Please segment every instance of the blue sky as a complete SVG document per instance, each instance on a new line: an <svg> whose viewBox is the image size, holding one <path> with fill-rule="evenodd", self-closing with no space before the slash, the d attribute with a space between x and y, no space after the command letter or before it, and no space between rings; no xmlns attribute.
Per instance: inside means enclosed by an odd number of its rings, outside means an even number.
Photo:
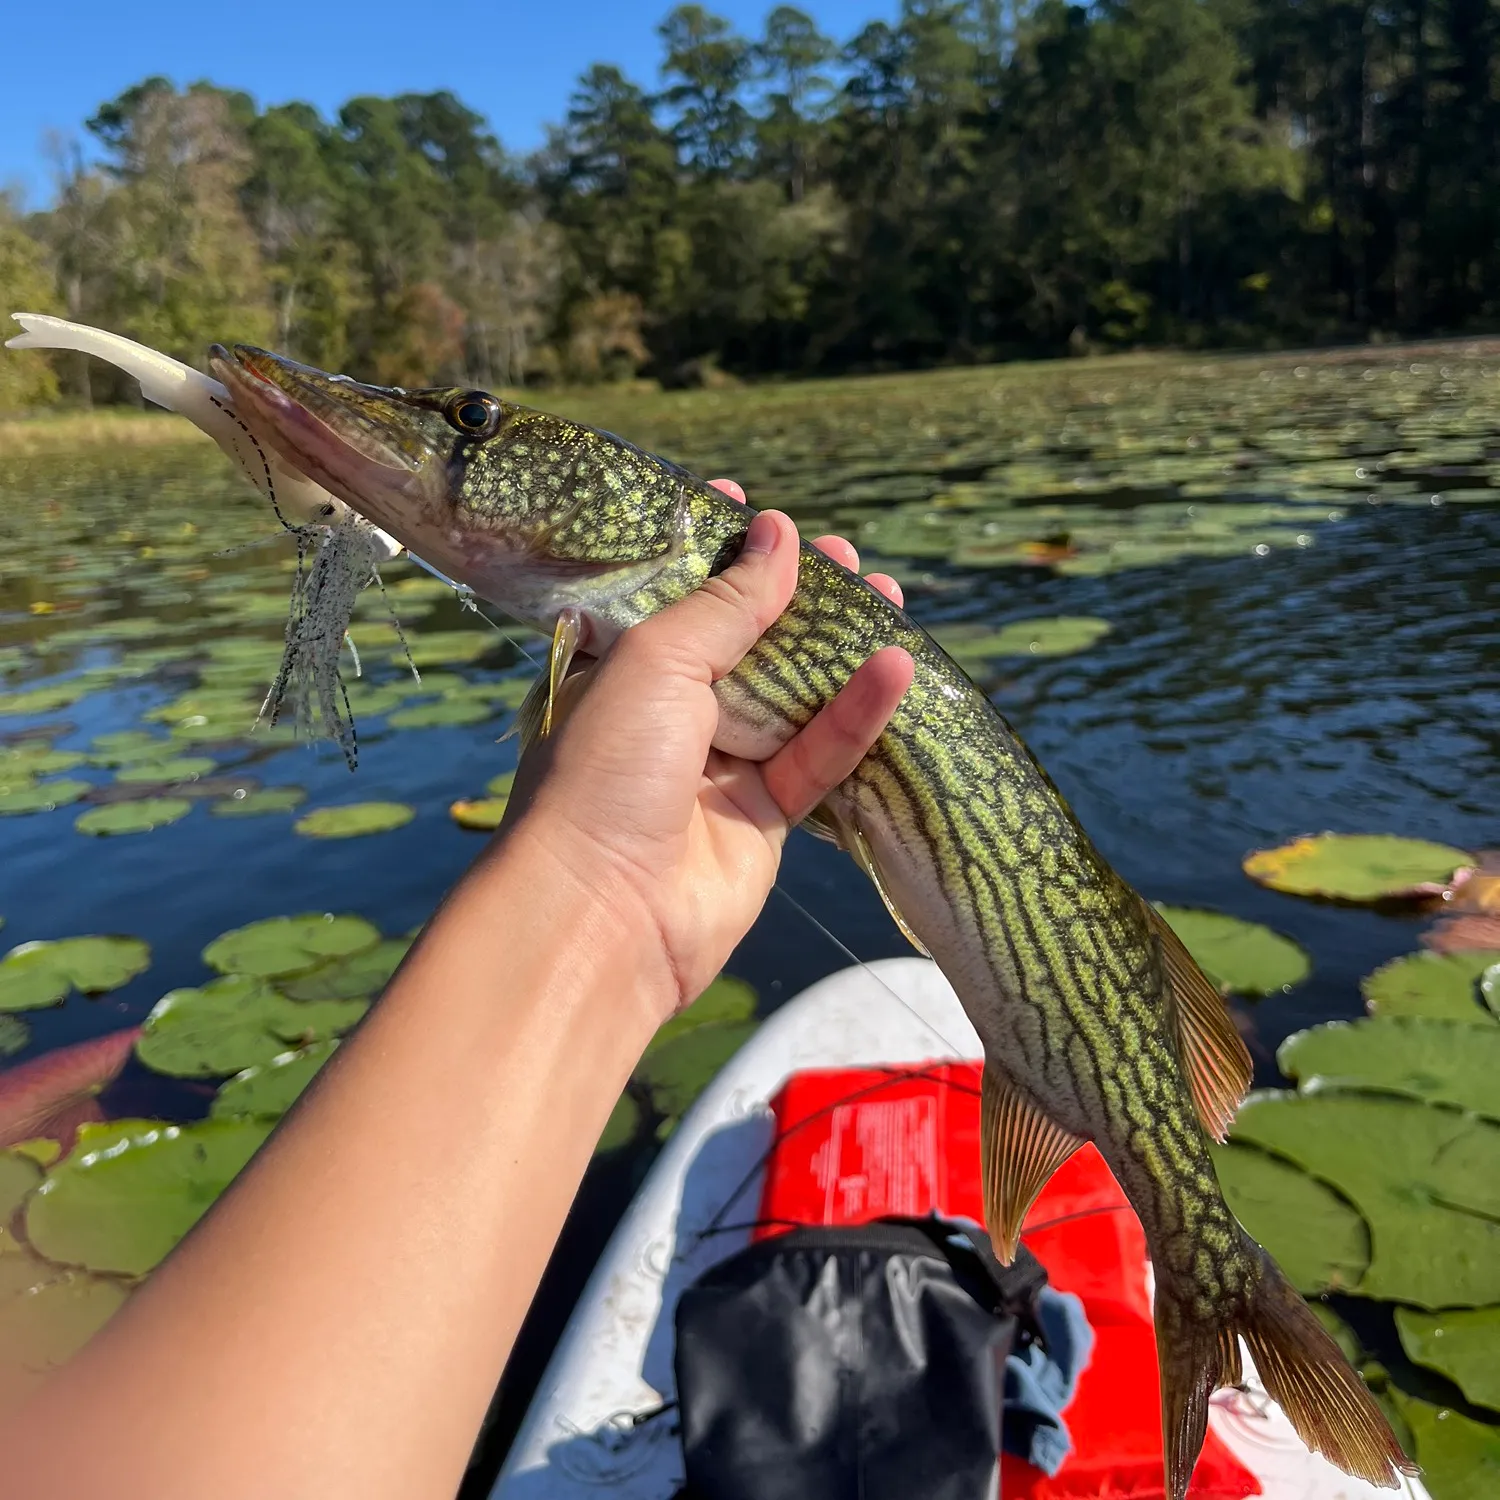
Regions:
<svg viewBox="0 0 1500 1500"><path fill-rule="evenodd" d="M655 28L672 0L370 0L299 0L69 0L0 0L0 186L20 189L29 208L44 206L51 194L44 140L50 130L81 138L83 121L103 102L144 77L158 72L182 84L202 78L250 92L262 105L306 98L326 113L354 94L451 89L490 120L506 147L521 152L541 143L546 122L561 120L573 81L590 62L612 61L645 86L654 83L660 51ZM871 19L894 17L899 0L803 0L802 7L841 42ZM747 34L756 35L775 0L720 0L707 6Z"/></svg>

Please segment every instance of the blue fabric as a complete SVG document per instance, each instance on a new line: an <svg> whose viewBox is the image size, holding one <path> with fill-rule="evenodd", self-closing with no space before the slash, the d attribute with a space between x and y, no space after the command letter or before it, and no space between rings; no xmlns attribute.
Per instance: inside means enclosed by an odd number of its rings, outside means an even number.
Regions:
<svg viewBox="0 0 1500 1500"><path fill-rule="evenodd" d="M1047 1287L1040 1292L1037 1309L1046 1344L1034 1343L1007 1358L1004 1381L1003 1448L1053 1476L1072 1449L1071 1437L1061 1415L1074 1396L1079 1378L1088 1363L1095 1339L1079 1297Z"/></svg>

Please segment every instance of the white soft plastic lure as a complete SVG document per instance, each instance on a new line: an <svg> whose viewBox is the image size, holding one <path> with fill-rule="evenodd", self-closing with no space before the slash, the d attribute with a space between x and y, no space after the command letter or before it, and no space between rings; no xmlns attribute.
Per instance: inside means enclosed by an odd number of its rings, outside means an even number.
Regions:
<svg viewBox="0 0 1500 1500"><path fill-rule="evenodd" d="M24 331L8 340L6 348L77 351L103 359L137 381L146 399L189 420L216 442L274 508L284 524L333 526L351 514L344 503L289 464L272 446L249 428L222 384L188 365L117 334L43 314L13 313ZM389 534L371 526L373 547L380 559L395 558L405 549Z"/></svg>

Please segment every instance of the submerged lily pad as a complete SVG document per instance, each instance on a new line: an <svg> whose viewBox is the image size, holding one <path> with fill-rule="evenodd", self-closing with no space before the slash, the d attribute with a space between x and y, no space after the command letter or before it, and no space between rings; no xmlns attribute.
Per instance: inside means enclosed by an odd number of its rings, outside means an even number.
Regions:
<svg viewBox="0 0 1500 1500"><path fill-rule="evenodd" d="M621 1095L605 1126L595 1149L595 1154L601 1154L618 1149L633 1140L640 1126L641 1110L634 1098L628 1092Z"/></svg>
<svg viewBox="0 0 1500 1500"><path fill-rule="evenodd" d="M13 785L0 792L0 816L50 811L75 802L92 790L92 783L75 779L34 782L28 785Z"/></svg>
<svg viewBox="0 0 1500 1500"><path fill-rule="evenodd" d="M1231 1132L1236 1143L1257 1145L1292 1162L1332 1186L1355 1205L1371 1230L1371 1259L1359 1289L1361 1295L1430 1308L1500 1303L1500 1125L1404 1100L1332 1093L1315 1095L1272 1093L1252 1096L1241 1109Z"/></svg>
<svg viewBox="0 0 1500 1500"><path fill-rule="evenodd" d="M1500 1027L1474 1028L1462 1022L1405 1017L1330 1022L1290 1036L1278 1049L1277 1062L1284 1074L1299 1081L1301 1092L1347 1089L1393 1094L1464 1109L1500 1121Z"/></svg>
<svg viewBox="0 0 1500 1500"><path fill-rule="evenodd" d="M0 1059L9 1058L24 1050L30 1041L30 1029L25 1022L17 1016L0 1012Z"/></svg>
<svg viewBox="0 0 1500 1500"><path fill-rule="evenodd" d="M1230 1207L1253 1237L1271 1252L1298 1291L1308 1295L1358 1288L1370 1261L1370 1233L1356 1209L1321 1182L1297 1168L1262 1151L1240 1144L1213 1148L1214 1166Z"/></svg>
<svg viewBox="0 0 1500 1500"><path fill-rule="evenodd" d="M415 818L415 810L408 805L391 802L368 802L317 809L302 816L294 825L294 831L304 836L319 838L346 838L387 832L404 826Z"/></svg>
<svg viewBox="0 0 1500 1500"><path fill-rule="evenodd" d="M1470 953L1447 954L1428 952L1413 953L1387 963L1362 980L1361 987L1370 1014L1382 1017L1420 1017L1483 1024L1496 1017L1480 1003L1478 981L1489 965L1500 962L1500 951L1482 950Z"/></svg>
<svg viewBox="0 0 1500 1500"><path fill-rule="evenodd" d="M43 1171L35 1161L24 1155L11 1151L0 1151L0 1230L29 1193L43 1180Z"/></svg>
<svg viewBox="0 0 1500 1500"><path fill-rule="evenodd" d="M1246 873L1259 883L1286 893L1364 903L1434 894L1445 888L1458 870L1472 862L1472 856L1459 849L1419 840L1379 835L1346 835L1326 833L1297 839L1285 845L1246 856L1243 865Z"/></svg>
<svg viewBox="0 0 1500 1500"><path fill-rule="evenodd" d="M156 1071L175 1077L211 1077L231 1075L258 1064L267 1063L287 1049L289 1043L303 1045L336 1037L352 1028L369 1008L363 1000L292 1001L258 978L231 975L196 988L174 990L158 1001L146 1020L135 1050L141 1062Z"/></svg>
<svg viewBox="0 0 1500 1500"><path fill-rule="evenodd" d="M240 1072L221 1086L210 1108L211 1118L247 1117L269 1119L278 1118L288 1110L339 1045L338 1040L330 1039L299 1049L280 1053L264 1063L256 1064Z"/></svg>
<svg viewBox="0 0 1500 1500"><path fill-rule="evenodd" d="M50 1259L103 1272L139 1275L151 1270L193 1226L265 1140L274 1122L242 1119L219 1119L179 1125L141 1119L82 1128L76 1149L53 1168L46 1181L28 1200L25 1218L27 1237L39 1252Z"/></svg>
<svg viewBox="0 0 1500 1500"><path fill-rule="evenodd" d="M982 664L996 658L1034 656L1056 657L1075 653L1095 644L1111 631L1111 625L1106 620L1085 616L1058 616L1010 622L997 630L978 624L957 624L937 626L929 632L960 665Z"/></svg>
<svg viewBox="0 0 1500 1500"><path fill-rule="evenodd" d="M93 995L119 988L149 967L151 949L144 941L129 936L86 936L21 944L0 960L0 1011L21 1011L59 1004L74 990Z"/></svg>
<svg viewBox="0 0 1500 1500"><path fill-rule="evenodd" d="M174 797L160 797L122 802L91 808L76 819L74 826L78 831L95 836L111 836L145 832L177 822L190 812L193 804L189 799Z"/></svg>
<svg viewBox="0 0 1500 1500"><path fill-rule="evenodd" d="M24 1266L28 1273L10 1295L0 1297L0 1404L9 1405L41 1384L51 1372L67 1361L109 1320L129 1296L128 1290L115 1280L81 1271L65 1270L26 1252L21 1246L12 1254L0 1255L0 1265L9 1262Z"/></svg>
<svg viewBox="0 0 1500 1500"><path fill-rule="evenodd" d="M1433 1313L1400 1306L1395 1312L1396 1328L1408 1357L1451 1378L1473 1404L1500 1411L1500 1307L1442 1311Z"/></svg>
<svg viewBox="0 0 1500 1500"><path fill-rule="evenodd" d="M290 812L299 807L306 799L307 793L302 787L274 787L246 792L242 795L213 801L208 809L216 817L249 817Z"/></svg>
<svg viewBox="0 0 1500 1500"><path fill-rule="evenodd" d="M1181 939L1204 972L1221 990L1260 997L1287 989L1305 979L1312 968L1306 952L1292 940L1267 927L1214 911L1161 905L1157 909Z"/></svg>
<svg viewBox="0 0 1500 1500"><path fill-rule="evenodd" d="M283 982L279 988L290 998L300 1001L367 998L384 989L410 948L411 939L385 939L371 947Z"/></svg>
<svg viewBox="0 0 1500 1500"><path fill-rule="evenodd" d="M374 947L381 940L378 929L358 916L310 913L265 919L222 934L203 950L203 961L221 973L276 978L301 974L333 958L344 958Z"/></svg>
<svg viewBox="0 0 1500 1500"><path fill-rule="evenodd" d="M682 1115L716 1074L756 1029L755 1022L698 1025L648 1050L637 1067L635 1077L645 1086L658 1113L670 1117Z"/></svg>

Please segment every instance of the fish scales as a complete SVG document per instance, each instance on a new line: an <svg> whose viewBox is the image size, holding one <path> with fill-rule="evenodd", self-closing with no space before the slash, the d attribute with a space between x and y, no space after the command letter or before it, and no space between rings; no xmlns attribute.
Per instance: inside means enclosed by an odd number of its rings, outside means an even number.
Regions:
<svg viewBox="0 0 1500 1500"><path fill-rule="evenodd" d="M1221 1195L1203 1127L1221 1134L1249 1083L1249 1059L1220 998L1165 924L1103 859L1050 779L986 696L899 607L820 552L803 545L797 589L783 614L716 687L721 710L718 747L762 759L804 726L877 648L898 644L913 655L914 681L875 747L809 820L859 861L903 929L935 958L962 1001L984 1045L981 1170L988 1226L1002 1259L1014 1253L1024 1215L1052 1170L1085 1140L1096 1143L1142 1221L1154 1262L1167 1495L1183 1500L1206 1427L1208 1395L1240 1378L1243 1337L1266 1385L1306 1441L1350 1472L1391 1487L1412 1468L1363 1385L1268 1255L1239 1226ZM237 403L310 478L474 592L554 635L552 665L524 719L544 732L552 693L574 650L601 651L623 631L693 591L734 559L750 513L685 470L605 433L466 390L392 391L334 378L264 351L215 349L210 363Z"/></svg>

